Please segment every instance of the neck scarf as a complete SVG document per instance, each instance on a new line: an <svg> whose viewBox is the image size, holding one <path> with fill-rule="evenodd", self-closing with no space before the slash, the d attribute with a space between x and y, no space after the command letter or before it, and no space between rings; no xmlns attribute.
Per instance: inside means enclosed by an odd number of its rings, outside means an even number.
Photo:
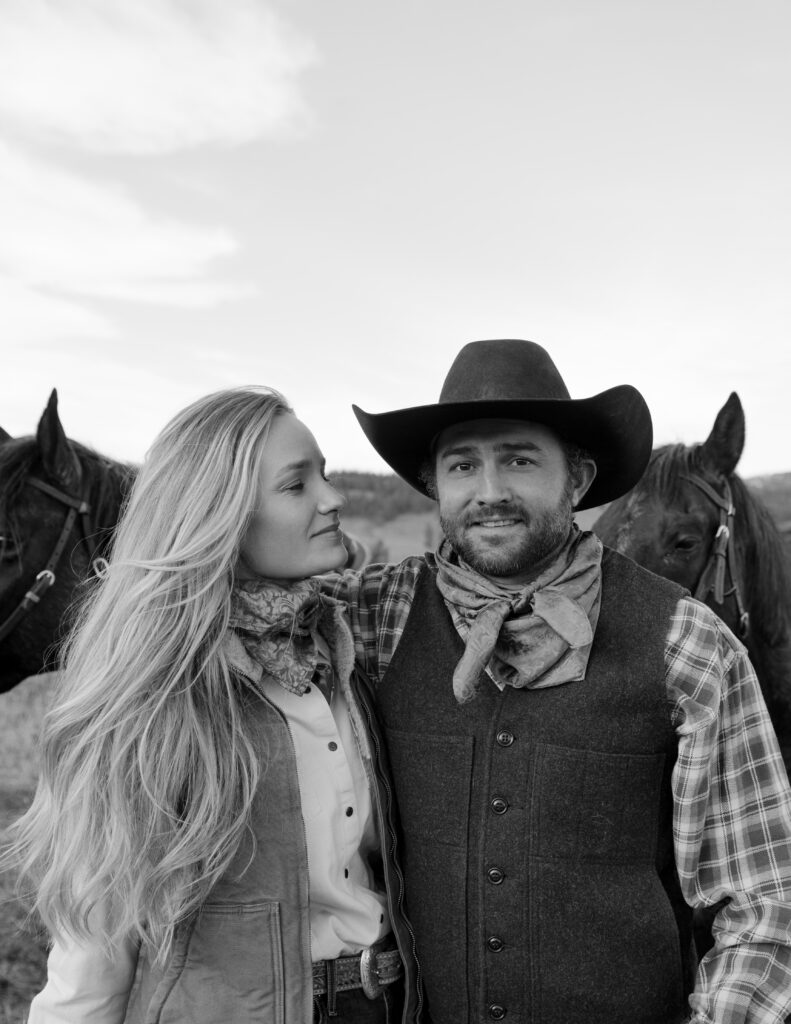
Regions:
<svg viewBox="0 0 791 1024"><path fill-rule="evenodd" d="M461 561L445 540L435 556L438 568L437 583L466 649L453 674L454 693L460 705L474 698L482 671L485 667L496 682L518 688L542 688L584 679L600 606L602 544L594 534L580 532L576 525L558 558L540 576L523 587L510 587L483 576Z"/></svg>
<svg viewBox="0 0 791 1024"><path fill-rule="evenodd" d="M345 620L343 604L320 593L318 580L306 579L284 586L265 579L235 581L232 591L229 626L238 634L248 654L287 690L302 696L310 684L319 665L327 660L321 651L320 638L324 640L331 654L334 668L342 674L353 657L351 634Z"/></svg>

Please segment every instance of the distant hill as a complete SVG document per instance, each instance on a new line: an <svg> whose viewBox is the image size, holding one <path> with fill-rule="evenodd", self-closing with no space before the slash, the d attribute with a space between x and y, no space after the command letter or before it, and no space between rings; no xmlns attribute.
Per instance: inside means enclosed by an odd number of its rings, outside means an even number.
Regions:
<svg viewBox="0 0 791 1024"><path fill-rule="evenodd" d="M435 508L435 503L417 491L395 474L381 474L342 470L331 474L332 482L348 501L343 511L343 518L356 517L369 519L378 524L390 521L403 514L432 512Z"/></svg>

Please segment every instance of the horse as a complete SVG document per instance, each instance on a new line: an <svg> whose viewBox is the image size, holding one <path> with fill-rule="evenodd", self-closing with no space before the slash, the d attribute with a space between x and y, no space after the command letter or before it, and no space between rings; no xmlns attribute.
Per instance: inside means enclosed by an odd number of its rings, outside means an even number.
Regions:
<svg viewBox="0 0 791 1024"><path fill-rule="evenodd" d="M96 562L107 554L123 501L136 472L132 465L112 460L67 437L59 419L57 390L53 389L33 437L14 438L0 427L0 692L8 691L30 675L58 668L57 648L72 620L75 604L85 581L92 575Z"/></svg>
<svg viewBox="0 0 791 1024"><path fill-rule="evenodd" d="M771 514L735 472L745 441L745 416L738 395L733 391L718 413L706 442L689 446L674 444L654 449L643 477L629 493L610 504L593 525L593 530L605 544L632 558L640 565L687 588L697 598L706 602L744 643L756 672L790 775L791 771L791 571L787 548Z"/></svg>
<svg viewBox="0 0 791 1024"><path fill-rule="evenodd" d="M125 497L136 474L137 466L111 459L67 437L59 418L57 390L52 391L34 437L14 438L0 427L0 693L6 692L31 675L59 668L58 649L73 619L76 604L98 561L107 555ZM358 569L370 560L370 551L360 539L344 532L344 542L348 553L345 568Z"/></svg>

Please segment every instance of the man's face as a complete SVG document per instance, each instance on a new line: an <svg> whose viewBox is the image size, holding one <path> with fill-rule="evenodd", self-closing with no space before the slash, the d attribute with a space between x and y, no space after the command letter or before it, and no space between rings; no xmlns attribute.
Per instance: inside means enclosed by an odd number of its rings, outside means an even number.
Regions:
<svg viewBox="0 0 791 1024"><path fill-rule="evenodd" d="M579 483L570 477L563 448L553 431L541 425L522 421L493 419L470 421L452 426L441 433L436 446L436 488L442 528L457 553L475 570L500 582L520 584L534 577L550 563L569 535L574 508L592 482L596 468L592 462L584 463Z"/></svg>

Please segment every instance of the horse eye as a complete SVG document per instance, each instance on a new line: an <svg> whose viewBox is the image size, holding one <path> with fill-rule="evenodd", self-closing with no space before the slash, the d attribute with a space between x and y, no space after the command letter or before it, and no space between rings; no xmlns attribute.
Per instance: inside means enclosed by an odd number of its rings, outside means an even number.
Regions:
<svg viewBox="0 0 791 1024"><path fill-rule="evenodd" d="M0 534L0 560L11 560L17 558L17 551L16 546L12 537L7 535Z"/></svg>
<svg viewBox="0 0 791 1024"><path fill-rule="evenodd" d="M698 539L694 537L680 537L675 541L674 546L675 550L684 553L692 551L696 547L698 546Z"/></svg>

